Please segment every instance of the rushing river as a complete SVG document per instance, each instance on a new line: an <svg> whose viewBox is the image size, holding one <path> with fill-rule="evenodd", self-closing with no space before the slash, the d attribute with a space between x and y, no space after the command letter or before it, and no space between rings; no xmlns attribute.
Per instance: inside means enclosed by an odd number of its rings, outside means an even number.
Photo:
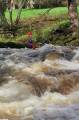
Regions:
<svg viewBox="0 0 79 120"><path fill-rule="evenodd" d="M79 120L79 48L71 47L71 48L63 46L63 47L59 46L55 46L46 44L43 47L33 50L25 48L21 49L1 48L0 49L0 119L15 120Z"/></svg>

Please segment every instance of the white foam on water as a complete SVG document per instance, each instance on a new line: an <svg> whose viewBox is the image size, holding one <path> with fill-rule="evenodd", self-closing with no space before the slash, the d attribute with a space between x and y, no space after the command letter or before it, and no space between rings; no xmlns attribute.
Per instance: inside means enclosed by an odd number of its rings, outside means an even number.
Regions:
<svg viewBox="0 0 79 120"><path fill-rule="evenodd" d="M62 95L58 93L52 93L46 92L41 98L34 96L29 96L28 99L22 100L23 101L18 101L7 103L1 103L0 101L0 111L2 111L7 114L10 115L14 115L21 116L26 118L33 115L33 110L36 108L43 107L45 108L51 105L62 105L66 106L68 105L72 105L74 97L74 95L68 96L68 97L64 95ZM75 100L76 98L78 96L75 96ZM73 102L76 103L76 102L77 101ZM69 98L71 97L72 99ZM79 100L78 101L79 103Z"/></svg>
<svg viewBox="0 0 79 120"><path fill-rule="evenodd" d="M59 93L56 92L52 93L48 92L48 91L44 93L41 97L36 97L38 96L32 95L30 94L29 96L24 98L20 100L21 99L17 99L16 98L15 96L17 96L17 98L19 98L20 95L21 97L24 93L24 96L27 96L26 89L25 91L25 87L24 83L22 86L22 83L18 83L17 81L10 81L10 82L6 84L1 87L0 88L0 111L4 113L5 114L12 116L17 115L15 116L20 116L23 118L21 119L31 117L33 116L33 110L36 108L43 107L45 108L51 105L63 105L65 106L74 104L79 103L79 91L75 92L76 93L72 93L69 95L63 95ZM1 98L4 99L6 98L9 99L12 97L13 97L14 95L15 99L15 101L13 101L7 102L7 99L6 102L3 102L2 102ZM42 77L44 77L43 75Z"/></svg>
<svg viewBox="0 0 79 120"><path fill-rule="evenodd" d="M75 55L73 58L73 62L74 61L78 60L76 59L79 58L79 48L75 50L74 49Z"/></svg>
<svg viewBox="0 0 79 120"><path fill-rule="evenodd" d="M28 82L25 85L23 82L19 82L19 78L20 79L22 78L16 77L20 75L16 75L17 73L13 77L8 75L9 80L11 81L7 81L9 82L1 85L3 86L0 86L0 112L4 113L4 115L6 114L12 116L16 115L17 116L21 116L23 120L24 117L26 119L33 116L33 110L36 108L43 107L45 108L51 105L67 106L72 105L78 103L79 105L79 92L78 90L69 94L70 95L63 95L60 93L56 92L50 93L52 92L47 91L40 97L37 96L31 93L30 90ZM35 63L31 63L30 65L20 62L17 64L13 62L15 61L9 60L11 59L5 60L5 65L6 65L11 68L15 68L14 70L20 74L21 72L25 72L19 77L23 77L23 75L26 75L23 79L26 81L27 81L27 73L29 77L30 76L32 75L39 80L44 80L42 79L53 81L55 81L54 84L57 84L58 82L56 78L46 74L44 73L47 72L48 74L48 70L50 73L52 69L55 70L78 70L79 68L79 62L78 64L75 60L78 56L79 55L79 51L78 50L72 61L69 61L65 60L60 58L62 57L53 60L49 60L47 59L44 61L40 61ZM43 52L45 48L42 48L42 50ZM61 49L60 47L60 51L61 53ZM50 72L49 70L50 68Z"/></svg>
<svg viewBox="0 0 79 120"><path fill-rule="evenodd" d="M53 68L60 69L71 70L75 70L79 69L79 63L73 61L61 60L49 61L51 60L45 60L46 61L44 63L48 66Z"/></svg>

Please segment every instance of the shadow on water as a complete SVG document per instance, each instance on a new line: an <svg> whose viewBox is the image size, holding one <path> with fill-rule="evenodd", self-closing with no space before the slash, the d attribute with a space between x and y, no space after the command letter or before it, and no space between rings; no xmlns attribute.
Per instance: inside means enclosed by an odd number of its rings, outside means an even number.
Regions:
<svg viewBox="0 0 79 120"><path fill-rule="evenodd" d="M12 48L19 48L17 49L21 48L25 48L27 46L25 44L21 43L8 42L7 43L1 42L0 43L0 48L9 48L7 47Z"/></svg>

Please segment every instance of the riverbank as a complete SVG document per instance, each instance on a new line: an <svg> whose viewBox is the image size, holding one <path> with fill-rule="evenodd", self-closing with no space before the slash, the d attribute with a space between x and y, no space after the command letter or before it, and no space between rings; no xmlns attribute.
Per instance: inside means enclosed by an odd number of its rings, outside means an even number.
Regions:
<svg viewBox="0 0 79 120"><path fill-rule="evenodd" d="M69 20L67 13L67 8L65 7L58 7L60 8L55 8L50 10L49 13L46 14L46 11L49 9L28 10L23 10L22 15L22 17L18 26L18 27L14 25L15 30L14 28L13 31L14 29L14 34L11 34L9 30L8 34L5 30L4 33L5 34L0 34L0 44L1 48L3 45L3 47L5 46L10 47L10 44L16 47L20 44L20 46L25 46L24 42L28 41L28 35L27 35L30 30L32 33L32 40L38 44L50 43L56 45L64 45L68 46L66 45L72 46L70 45L74 46L73 45L77 46L79 45L79 41L77 36L72 35L71 31L69 30L70 25ZM15 13L17 13L17 11L14 11L13 16L17 17L16 16ZM36 12L35 16L32 16L32 13L35 12L36 10ZM8 14L7 12L6 14ZM15 19L14 17L13 19Z"/></svg>

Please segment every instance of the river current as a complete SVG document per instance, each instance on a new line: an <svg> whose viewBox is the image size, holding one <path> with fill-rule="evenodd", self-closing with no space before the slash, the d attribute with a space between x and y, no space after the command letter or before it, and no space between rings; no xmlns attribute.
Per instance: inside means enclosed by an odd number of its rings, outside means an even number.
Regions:
<svg viewBox="0 0 79 120"><path fill-rule="evenodd" d="M19 49L4 48L0 48L0 119L15 120L79 120L79 48L72 47L58 46L54 46L50 44L46 44L40 48L38 48L34 50L25 48Z"/></svg>

